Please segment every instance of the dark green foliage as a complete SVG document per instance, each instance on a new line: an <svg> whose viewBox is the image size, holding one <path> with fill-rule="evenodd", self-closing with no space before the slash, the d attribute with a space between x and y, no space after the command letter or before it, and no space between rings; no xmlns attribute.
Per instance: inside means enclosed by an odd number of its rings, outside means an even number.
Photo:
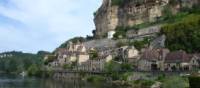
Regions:
<svg viewBox="0 0 200 88"><path fill-rule="evenodd" d="M126 33L128 30L128 28L122 27L118 27L115 29L116 33L114 35L115 40L116 39L125 38L126 37Z"/></svg>
<svg viewBox="0 0 200 88"><path fill-rule="evenodd" d="M96 59L98 56L98 52L95 50L90 50L89 55L91 59Z"/></svg>
<svg viewBox="0 0 200 88"><path fill-rule="evenodd" d="M40 67L34 64L30 66L27 71L29 76L39 76L40 75L42 71L41 71Z"/></svg>
<svg viewBox="0 0 200 88"><path fill-rule="evenodd" d="M169 76L171 77L166 77L162 83L163 83L162 88L188 88L189 84L188 85L188 80L184 78L177 76Z"/></svg>
<svg viewBox="0 0 200 88"><path fill-rule="evenodd" d="M98 75L95 75L87 77L87 81L90 82L105 82L106 78L102 76Z"/></svg>
<svg viewBox="0 0 200 88"><path fill-rule="evenodd" d="M86 40L93 40L95 38L93 36L87 35L86 38Z"/></svg>
<svg viewBox="0 0 200 88"><path fill-rule="evenodd" d="M129 45L133 45L136 49L141 50L141 49L146 47L149 46L150 42L150 38L145 38L141 41L137 41L137 40L133 42L130 42Z"/></svg>
<svg viewBox="0 0 200 88"><path fill-rule="evenodd" d="M196 76L192 76L188 78L190 79L189 80L190 88L200 88L200 77Z"/></svg>
<svg viewBox="0 0 200 88"><path fill-rule="evenodd" d="M112 5L115 5L119 6L123 4L123 0L112 0Z"/></svg>
<svg viewBox="0 0 200 88"><path fill-rule="evenodd" d="M50 52L44 51L38 51L37 55L43 57L46 55L51 54Z"/></svg>
<svg viewBox="0 0 200 88"><path fill-rule="evenodd" d="M13 51L13 52L0 53L3 54L12 54L12 56L10 57L5 57L0 59L0 70L1 72L14 73L21 73L23 71L29 70L27 69L33 64L37 65L38 66L42 66L43 64L43 56L41 55L33 54L18 52Z"/></svg>
<svg viewBox="0 0 200 88"><path fill-rule="evenodd" d="M60 48L66 48L68 46L69 42L75 43L80 42L85 42L87 40L83 37L75 37L71 39L70 39L64 43L62 44L60 44L62 45L58 47Z"/></svg>
<svg viewBox="0 0 200 88"><path fill-rule="evenodd" d="M131 71L132 69L132 65L127 63L122 63L121 65L121 69L124 71Z"/></svg>
<svg viewBox="0 0 200 88"><path fill-rule="evenodd" d="M43 67L45 66L41 66L34 64L33 64L28 68L27 72L28 76L38 77L49 78L47 77L52 77L53 75L53 71L49 70L47 70Z"/></svg>
<svg viewBox="0 0 200 88"><path fill-rule="evenodd" d="M52 55L48 55L48 57L44 62L45 66L46 65L50 62L53 62L56 58L57 56Z"/></svg>
<svg viewBox="0 0 200 88"><path fill-rule="evenodd" d="M184 18L180 21L174 22L176 23L168 24L162 27L161 32L161 34L165 34L167 38L165 44L166 42L166 47L173 51L178 50L185 50L185 51L194 53L195 52L200 52L200 41L199 43L200 39L200 15L196 14L192 14Z"/></svg>
<svg viewBox="0 0 200 88"><path fill-rule="evenodd" d="M69 69L73 67L69 64L64 64L63 67L63 69Z"/></svg>
<svg viewBox="0 0 200 88"><path fill-rule="evenodd" d="M111 61L105 64L105 68L106 72L111 73L115 73L121 70L120 64L118 62L114 61Z"/></svg>

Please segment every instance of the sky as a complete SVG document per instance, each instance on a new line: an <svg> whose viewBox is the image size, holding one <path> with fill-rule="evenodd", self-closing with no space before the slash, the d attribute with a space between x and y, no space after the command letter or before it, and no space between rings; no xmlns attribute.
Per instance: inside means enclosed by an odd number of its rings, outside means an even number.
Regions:
<svg viewBox="0 0 200 88"><path fill-rule="evenodd" d="M92 30L96 29L95 28L93 20L93 13L100 7L102 0L0 0L0 52L11 51L15 50L16 51L21 51L31 53L35 53L39 51L39 50L52 51L65 41L76 36L81 36L92 35Z"/></svg>

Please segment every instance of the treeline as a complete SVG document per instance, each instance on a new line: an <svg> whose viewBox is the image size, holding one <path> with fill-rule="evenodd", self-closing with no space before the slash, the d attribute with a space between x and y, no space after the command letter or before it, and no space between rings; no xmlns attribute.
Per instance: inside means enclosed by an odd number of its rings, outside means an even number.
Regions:
<svg viewBox="0 0 200 88"><path fill-rule="evenodd" d="M183 18L179 21L173 23L169 23L163 26L161 30L161 34L165 34L167 38L165 43L167 48L168 48L173 51L176 50L184 50L190 53L195 53L200 52L200 14L191 14Z"/></svg>
<svg viewBox="0 0 200 88"><path fill-rule="evenodd" d="M13 51L14 52L9 52L1 53L0 55L8 55L10 56L2 57L0 59L0 72L5 73L13 73L18 74L24 71L30 71L31 73L32 68L35 68L37 69L35 70L41 69L43 66L43 59L44 55L48 52L38 52L38 54L35 54L25 53ZM32 69L34 70L36 69L34 69Z"/></svg>

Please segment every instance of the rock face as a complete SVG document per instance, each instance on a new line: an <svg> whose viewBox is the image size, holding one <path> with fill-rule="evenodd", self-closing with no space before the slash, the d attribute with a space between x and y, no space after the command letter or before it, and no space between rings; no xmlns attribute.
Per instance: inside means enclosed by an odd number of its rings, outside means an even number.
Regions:
<svg viewBox="0 0 200 88"><path fill-rule="evenodd" d="M113 31L115 30L117 26L121 26L125 27L132 26L146 22L153 22L163 15L162 13L165 5L173 4L172 9L173 7L174 13L181 6L187 6L187 5L191 6L193 4L200 1L196 0L117 0L118 1L122 1L117 5L113 4L113 2L111 1L116 1L116 0L103 0L103 4L102 5L97 11L95 15L94 21L96 26L96 30L95 30L94 34L96 38L101 38L105 36L106 36L109 31ZM181 5L180 4L181 2Z"/></svg>
<svg viewBox="0 0 200 88"><path fill-rule="evenodd" d="M115 30L116 27L119 26L131 26L145 22L151 22L155 21L158 17L162 16L162 7L168 3L168 0L123 0L122 4L120 5L113 5L112 2L114 0L104 0L102 5L98 10L96 13L95 19L94 20L96 27L95 35L96 37L100 37L104 36L107 32Z"/></svg>

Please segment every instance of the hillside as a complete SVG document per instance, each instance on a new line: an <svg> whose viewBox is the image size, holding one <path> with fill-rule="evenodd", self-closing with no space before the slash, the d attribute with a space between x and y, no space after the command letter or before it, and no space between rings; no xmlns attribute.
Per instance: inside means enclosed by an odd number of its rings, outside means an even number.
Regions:
<svg viewBox="0 0 200 88"><path fill-rule="evenodd" d="M13 51L12 52L8 52L0 53L0 72L15 73L20 73L20 72L28 70L30 66L31 67L32 65L36 65L39 66L43 65L43 58L45 54L48 54L48 52L43 51L39 51L38 54L25 53L21 52Z"/></svg>
<svg viewBox="0 0 200 88"><path fill-rule="evenodd" d="M163 18L171 14L168 13L169 10L173 12L171 13L174 15L183 10L188 9L194 6L195 5L199 5L199 0L103 0L103 3L101 7L95 13L95 18L94 20L96 28L94 34L96 38L104 38L107 34L110 31L114 31L118 28L116 27L133 27L133 26L145 23L156 23L160 21L161 20L166 19L168 18Z"/></svg>

